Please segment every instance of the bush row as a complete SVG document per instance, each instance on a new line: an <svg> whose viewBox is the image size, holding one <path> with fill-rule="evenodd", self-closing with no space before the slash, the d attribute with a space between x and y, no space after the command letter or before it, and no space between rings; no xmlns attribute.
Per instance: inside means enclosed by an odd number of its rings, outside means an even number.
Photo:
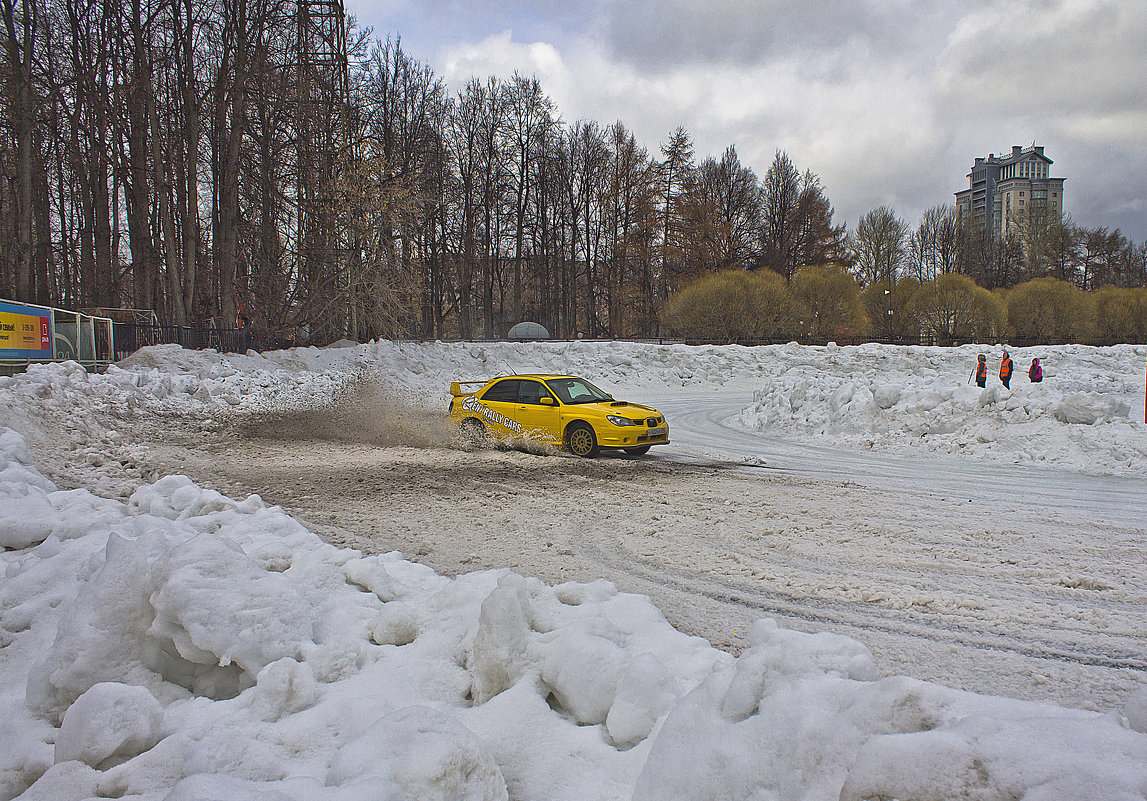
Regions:
<svg viewBox="0 0 1147 801"><path fill-rule="evenodd" d="M1110 286L1088 293L1055 278L1038 278L1005 290L986 291L964 275L947 274L923 283L911 278L874 282L863 288L851 274L831 267L811 266L800 269L789 282L773 271L725 271L704 276L673 295L662 311L662 324L670 333L692 340L708 342L752 342L803 339L813 341L879 339L947 344L1006 340L1025 344L1087 343L1092 344L1144 343L1147 339L1147 288L1124 289Z"/></svg>

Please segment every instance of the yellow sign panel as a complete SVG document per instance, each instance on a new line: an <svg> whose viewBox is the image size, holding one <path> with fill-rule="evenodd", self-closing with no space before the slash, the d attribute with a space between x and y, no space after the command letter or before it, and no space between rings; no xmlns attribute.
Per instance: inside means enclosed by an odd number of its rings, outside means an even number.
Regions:
<svg viewBox="0 0 1147 801"><path fill-rule="evenodd" d="M51 358L52 346L49 310L7 302L0 302L0 357Z"/></svg>

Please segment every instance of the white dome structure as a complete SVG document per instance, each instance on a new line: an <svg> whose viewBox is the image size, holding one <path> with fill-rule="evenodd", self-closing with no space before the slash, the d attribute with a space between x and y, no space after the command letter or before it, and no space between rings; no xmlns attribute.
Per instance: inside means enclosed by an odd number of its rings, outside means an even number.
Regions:
<svg viewBox="0 0 1147 801"><path fill-rule="evenodd" d="M550 335L547 329L539 323L526 321L514 325L509 331L507 337L512 340L534 340L549 339Z"/></svg>

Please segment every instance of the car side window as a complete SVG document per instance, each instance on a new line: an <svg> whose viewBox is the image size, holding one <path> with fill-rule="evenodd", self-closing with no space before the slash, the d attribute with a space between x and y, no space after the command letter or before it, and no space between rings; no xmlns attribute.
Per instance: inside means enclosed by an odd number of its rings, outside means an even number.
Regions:
<svg viewBox="0 0 1147 801"><path fill-rule="evenodd" d="M522 382L518 379L508 379L497 382L487 389L482 396L482 401L501 402L518 402L519 396L519 386Z"/></svg>
<svg viewBox="0 0 1147 801"><path fill-rule="evenodd" d="M541 382L529 380L522 380L520 384L519 397L519 403L540 405L541 398L553 396L551 394Z"/></svg>

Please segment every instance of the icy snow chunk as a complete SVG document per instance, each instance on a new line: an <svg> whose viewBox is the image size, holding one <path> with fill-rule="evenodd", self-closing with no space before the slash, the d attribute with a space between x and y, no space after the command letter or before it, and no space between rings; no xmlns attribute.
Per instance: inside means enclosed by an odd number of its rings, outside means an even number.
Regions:
<svg viewBox="0 0 1147 801"><path fill-rule="evenodd" d="M829 405L833 412L839 412L841 408L851 401L856 391L856 387L850 383L845 383L832 393L829 400Z"/></svg>
<svg viewBox="0 0 1147 801"><path fill-rule="evenodd" d="M1139 734L1125 730L1110 731L1104 716L1045 707L1012 720L1009 715L973 714L928 732L876 735L860 748L839 795L840 801L864 801L875 797L910 801L957 798L975 801L1086 799L1128 799L1141 797L1147 774L1147 742ZM1115 772L1104 763L1117 753L1124 769Z"/></svg>
<svg viewBox="0 0 1147 801"><path fill-rule="evenodd" d="M81 695L66 711L55 746L55 763L77 760L96 768L105 767L108 762L123 762L151 748L158 740L164 713L159 701L146 688L114 682L102 682L94 685Z"/></svg>
<svg viewBox="0 0 1147 801"><path fill-rule="evenodd" d="M827 632L809 634L782 628L772 618L761 618L753 624L750 634L750 640L755 646L768 649L777 671L787 674L826 673L860 681L873 681L877 675L875 664L867 647L852 638Z"/></svg>
<svg viewBox="0 0 1147 801"><path fill-rule="evenodd" d="M148 639L146 632L155 615L148 598L157 589L150 564L167 544L162 535L154 534L129 541L115 535L110 536L104 551L104 563L82 586L73 600L61 606L60 621L55 638L43 659L29 674L27 692L29 706L50 719L59 722L72 702L95 684L106 681L145 686L162 700L171 700L184 692L164 683L158 671L162 657L161 645Z"/></svg>
<svg viewBox="0 0 1147 801"><path fill-rule="evenodd" d="M506 801L508 795L505 781L495 761L485 750L477 737L454 718L424 706L411 706L397 711L379 720L359 736L338 749L327 776L327 784L343 786L365 777L377 777L397 784L409 799L424 801Z"/></svg>
<svg viewBox="0 0 1147 801"><path fill-rule="evenodd" d="M617 683L626 663L625 652L610 640L592 633L576 630L562 631L562 635L547 645L546 655L541 677L552 692L557 703L569 712L579 724L597 724L605 721L615 698Z"/></svg>
<svg viewBox="0 0 1147 801"><path fill-rule="evenodd" d="M267 571L248 558L238 546L213 534L203 534L170 551L158 566L159 587L150 600L156 614L148 634L161 639L169 638L182 658L193 663L227 666L235 662L252 682L263 667L282 658L299 656L302 645L314 640L310 608L294 583L281 574Z"/></svg>
<svg viewBox="0 0 1147 801"><path fill-rule="evenodd" d="M618 595L618 591L615 584L605 579L597 579L589 583L568 582L557 585L553 588L556 596L561 603L569 605L580 605L584 603L600 603Z"/></svg>
<svg viewBox="0 0 1147 801"><path fill-rule="evenodd" d="M185 519L215 512L240 508L240 504L216 491L201 488L188 477L181 475L168 475L151 485L140 487L128 500L128 511L132 514L149 514L169 519Z"/></svg>
<svg viewBox="0 0 1147 801"><path fill-rule="evenodd" d="M38 778L23 794L19 795L20 801L60 801L60 799L84 799L96 797L98 784L103 775L88 765L78 761L68 761L51 767Z"/></svg>
<svg viewBox="0 0 1147 801"><path fill-rule="evenodd" d="M9 459L24 464L29 464L31 460L26 441L22 435L9 428L1 428L0 433L0 454Z"/></svg>
<svg viewBox="0 0 1147 801"><path fill-rule="evenodd" d="M56 516L47 493L38 487L26 486L23 494L15 494L5 491L0 497L3 501L0 505L0 549L23 549L42 542L52 533L53 523Z"/></svg>
<svg viewBox="0 0 1147 801"><path fill-rule="evenodd" d="M1130 729L1142 733L1147 733L1147 687L1142 687L1130 696L1122 709L1122 715Z"/></svg>
<svg viewBox="0 0 1147 801"><path fill-rule="evenodd" d="M350 560L343 567L347 581L372 593L384 602L391 601L396 597L393 580L381 560L374 558Z"/></svg>
<svg viewBox="0 0 1147 801"><path fill-rule="evenodd" d="M643 652L627 667L618 682L614 699L606 718L606 729L614 743L621 747L632 746L649 735L659 717L669 709L679 696L681 691L677 681L654 655Z"/></svg>
<svg viewBox="0 0 1147 801"><path fill-rule="evenodd" d="M944 398L939 392L932 390L926 390L919 394L911 405L910 410L919 413L932 411L938 407L944 402Z"/></svg>
<svg viewBox="0 0 1147 801"><path fill-rule="evenodd" d="M876 671L870 654L865 646L849 638L824 632L812 635L780 628L772 618L755 621L749 639L755 644L735 662L730 682L721 701L721 713L728 721L738 722L756 713L762 698L769 694L780 680L793 676L818 676L827 674L865 681L875 679Z"/></svg>
<svg viewBox="0 0 1147 801"><path fill-rule="evenodd" d="M986 407L997 403L1011 396L1010 391L1005 389L1001 386L993 385L981 390L978 403L980 407Z"/></svg>
<svg viewBox="0 0 1147 801"><path fill-rule="evenodd" d="M416 611L405 603L393 601L385 604L372 620L370 624L371 640L377 644L401 646L414 642L418 635L418 620Z"/></svg>
<svg viewBox="0 0 1147 801"><path fill-rule="evenodd" d="M1052 415L1061 422L1072 424L1082 424L1091 425L1103 420L1119 417L1128 418L1130 409L1128 403L1097 393L1075 393L1066 397L1058 404L1051 409Z"/></svg>
<svg viewBox="0 0 1147 801"><path fill-rule="evenodd" d="M888 409L894 406L899 402L902 390L900 386L891 384L885 384L878 387L873 393L873 398L875 405L882 409Z"/></svg>
<svg viewBox="0 0 1147 801"><path fill-rule="evenodd" d="M982 392L979 388L968 385L963 385L956 388L951 395L951 400L953 407L970 410L977 406Z"/></svg>
<svg viewBox="0 0 1147 801"><path fill-rule="evenodd" d="M472 694L476 702L483 703L513 685L522 676L529 661L527 651L529 643L531 610L523 578L510 574L499 580L499 585L481 604L477 632L466 664L472 678Z"/></svg>
<svg viewBox="0 0 1147 801"><path fill-rule="evenodd" d="M255 687L251 691L254 697L253 708L264 720L275 721L285 716L308 708L314 704L318 695L318 686L312 671L308 665L289 658L283 658L264 667L258 674Z"/></svg>
<svg viewBox="0 0 1147 801"><path fill-rule="evenodd" d="M102 564L82 586L74 600L63 609L57 634L41 666L30 674L27 691L30 706L57 720L74 700L98 682L112 681L146 687L164 703L190 692L215 698L229 698L253 683L261 668L279 659L298 655L304 643L312 641L311 609L293 583L283 575L262 570L235 545L213 534L203 534L181 544L156 533L128 540L116 535L109 536Z"/></svg>
<svg viewBox="0 0 1147 801"><path fill-rule="evenodd" d="M31 461L26 442L22 436L15 431L0 426L0 483L12 485L4 489L4 493L17 496L25 494L27 489L34 488L47 492L56 490L55 485L31 466Z"/></svg>

